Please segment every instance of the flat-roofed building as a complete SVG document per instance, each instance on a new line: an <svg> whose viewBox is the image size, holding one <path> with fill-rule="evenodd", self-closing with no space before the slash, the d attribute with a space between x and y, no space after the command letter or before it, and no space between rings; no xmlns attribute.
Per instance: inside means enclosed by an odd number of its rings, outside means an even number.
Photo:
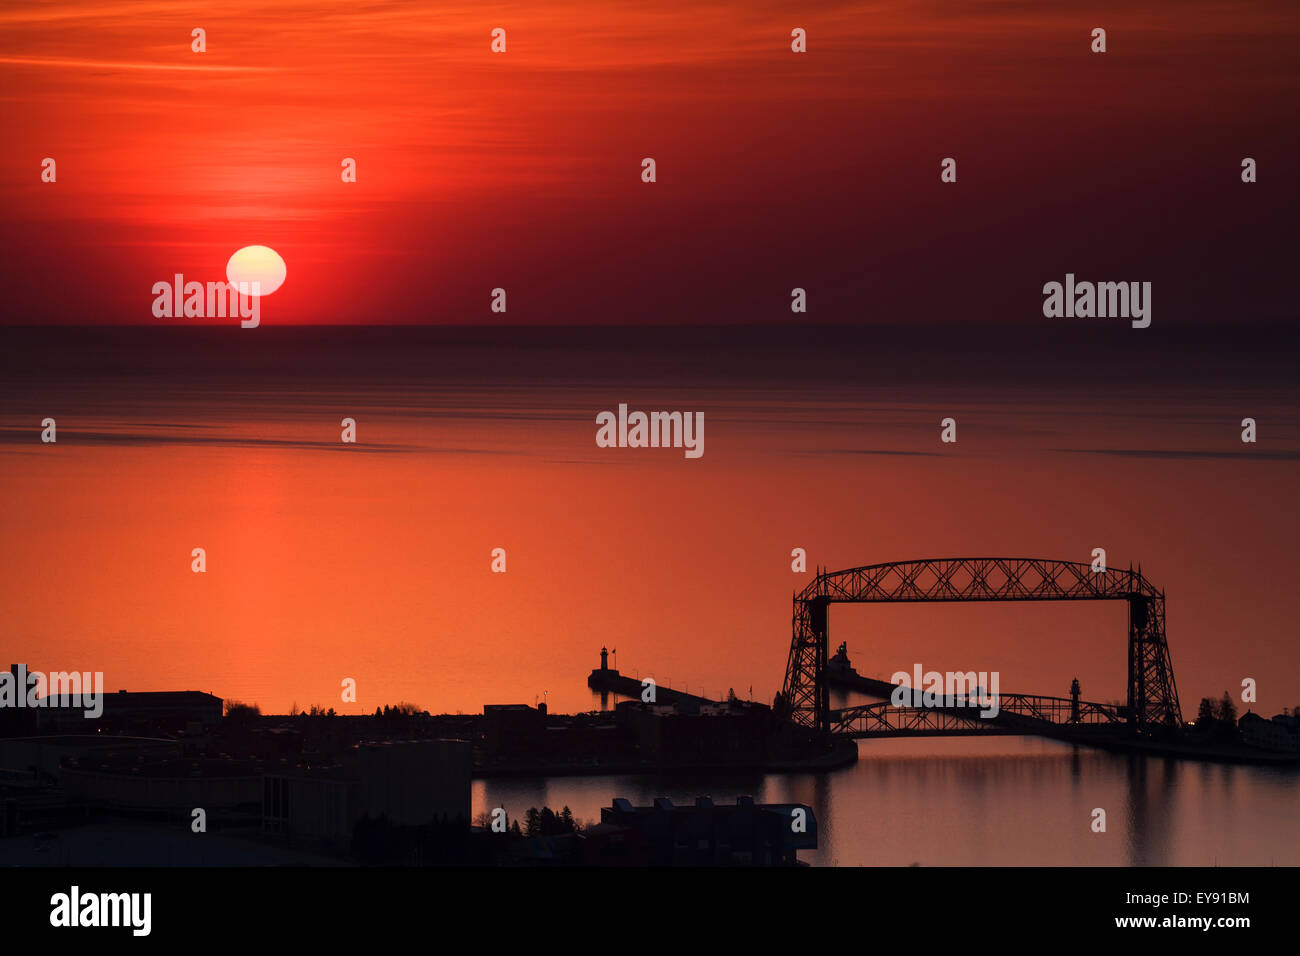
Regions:
<svg viewBox="0 0 1300 956"><path fill-rule="evenodd" d="M193 729L208 730L220 723L223 712L223 699L212 694L196 691L135 692L120 691L114 694L104 694L104 713L99 719L108 731L145 730L180 732Z"/></svg>

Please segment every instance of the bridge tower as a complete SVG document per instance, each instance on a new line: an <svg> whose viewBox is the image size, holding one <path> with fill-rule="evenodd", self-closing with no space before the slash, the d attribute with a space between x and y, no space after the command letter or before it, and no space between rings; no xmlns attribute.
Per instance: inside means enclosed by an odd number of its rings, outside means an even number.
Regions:
<svg viewBox="0 0 1300 956"><path fill-rule="evenodd" d="M1129 603L1128 680L1128 712L1130 725L1138 732L1146 732L1158 726L1180 726L1182 721L1165 631L1165 607L1164 594L1154 595L1134 594Z"/></svg>

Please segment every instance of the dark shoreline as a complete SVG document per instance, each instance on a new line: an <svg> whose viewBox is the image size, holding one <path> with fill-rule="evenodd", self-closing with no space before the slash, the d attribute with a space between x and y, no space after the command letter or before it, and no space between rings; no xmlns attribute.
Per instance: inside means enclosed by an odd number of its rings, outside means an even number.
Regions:
<svg viewBox="0 0 1300 956"><path fill-rule="evenodd" d="M472 775L473 779L497 779L517 777L545 777L656 775L715 773L782 773L821 772L851 766L859 760L855 741L842 739L836 741L831 751L806 758L778 758L758 764L750 763L723 764L713 763L662 763L639 761L613 762L596 765L584 764L567 765L519 762L500 766L475 766Z"/></svg>

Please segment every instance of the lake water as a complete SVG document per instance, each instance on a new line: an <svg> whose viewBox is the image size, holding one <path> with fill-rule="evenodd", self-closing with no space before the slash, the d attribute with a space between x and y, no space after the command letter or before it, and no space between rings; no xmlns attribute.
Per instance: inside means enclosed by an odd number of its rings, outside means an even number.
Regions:
<svg viewBox="0 0 1300 956"><path fill-rule="evenodd" d="M800 859L817 866L897 865L1179 865L1260 866L1300 864L1300 771L1189 762L1118 755L1039 738L966 738L860 741L857 765L821 774L767 774L656 778L627 776L475 781L474 813L504 805L511 817L522 817L529 806L569 807L579 819L599 820L599 811L617 796L645 806L661 795L687 805L703 794L719 803L747 794L759 802L796 802L811 805L819 825L818 850L800 853ZM1106 833L1092 832L1093 810L1106 810Z"/></svg>

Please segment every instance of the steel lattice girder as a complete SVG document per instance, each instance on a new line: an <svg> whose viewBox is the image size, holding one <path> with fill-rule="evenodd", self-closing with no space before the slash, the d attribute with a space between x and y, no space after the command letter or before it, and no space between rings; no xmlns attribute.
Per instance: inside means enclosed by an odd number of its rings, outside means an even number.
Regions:
<svg viewBox="0 0 1300 956"><path fill-rule="evenodd" d="M827 610L830 603L865 603L1080 600L1126 600L1130 603L1129 720L1139 731L1151 725L1178 726L1182 720L1165 632L1164 595L1137 570L1109 569L1095 572L1089 564L1048 559L983 557L929 559L879 564L831 572L819 572L808 586L795 596L791 645L783 693L787 716L798 724L825 731L831 730L828 696L823 677L827 653Z"/></svg>
<svg viewBox="0 0 1300 956"><path fill-rule="evenodd" d="M1102 728L1123 726L1124 718L1117 706L1102 703L1079 700L1079 719L1076 724L1072 719L1074 700L1067 698L1017 694L1003 694L998 697L999 713L994 719L979 716L977 707L932 707L896 706L886 701L847 708L831 715L831 732L853 737L951 735L984 733L1002 735L1040 732L1044 725Z"/></svg>

